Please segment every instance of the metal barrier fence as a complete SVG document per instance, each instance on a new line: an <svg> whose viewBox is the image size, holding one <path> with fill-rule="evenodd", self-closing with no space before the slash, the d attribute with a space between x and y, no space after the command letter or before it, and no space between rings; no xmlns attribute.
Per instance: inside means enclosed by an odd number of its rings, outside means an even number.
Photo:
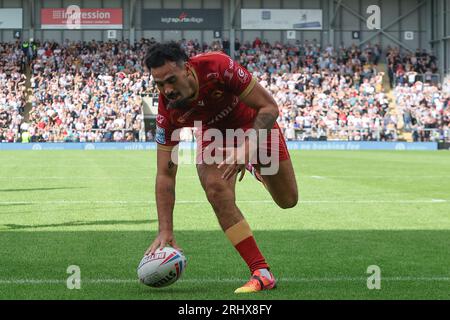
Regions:
<svg viewBox="0 0 450 320"><path fill-rule="evenodd" d="M412 130L408 132L411 134L413 143L414 142L420 142L424 141L429 142L442 142L440 143L450 142L450 128L446 129L437 129L425 128L423 129L412 129Z"/></svg>
<svg viewBox="0 0 450 320"><path fill-rule="evenodd" d="M393 84L394 88L399 84L408 84L412 85L417 82L420 81L423 83L430 83L434 85L438 85L441 81L441 75L439 74L418 74L420 73L415 74L414 78L410 78L406 72L403 76L399 77L397 77L394 73Z"/></svg>
<svg viewBox="0 0 450 320"><path fill-rule="evenodd" d="M287 135L287 140L308 141L314 140L341 141L396 141L398 137L397 130L394 128L364 129L352 129L348 128L330 129L304 128L304 129L295 129L295 138L291 139L293 134L288 134L285 130L285 138Z"/></svg>
<svg viewBox="0 0 450 320"><path fill-rule="evenodd" d="M103 129L96 129L76 131L68 135L63 138L57 138L63 130L59 129L47 131L52 134L51 140L40 135L30 135L30 142L34 143L35 142L146 142L145 132L144 130L122 129L115 129L111 130ZM96 134L101 132L101 136L96 135L92 140L85 136L92 133ZM22 142L20 138L18 142ZM116 134L120 132L120 135Z"/></svg>

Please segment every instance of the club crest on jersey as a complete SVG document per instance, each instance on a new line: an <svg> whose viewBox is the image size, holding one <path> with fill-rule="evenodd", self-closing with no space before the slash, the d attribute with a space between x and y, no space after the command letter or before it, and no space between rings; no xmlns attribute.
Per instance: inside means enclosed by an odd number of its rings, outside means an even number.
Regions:
<svg viewBox="0 0 450 320"><path fill-rule="evenodd" d="M156 118L156 122L163 125L166 119L163 115L159 114L157 114Z"/></svg>

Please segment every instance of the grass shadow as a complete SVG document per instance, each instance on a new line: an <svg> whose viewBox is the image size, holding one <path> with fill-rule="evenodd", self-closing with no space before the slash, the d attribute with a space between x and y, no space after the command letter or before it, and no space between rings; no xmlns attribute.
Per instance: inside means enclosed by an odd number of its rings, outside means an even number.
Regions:
<svg viewBox="0 0 450 320"><path fill-rule="evenodd" d="M10 230L27 229L50 228L55 227L60 227L83 226L93 226L116 225L128 225L145 224L154 223L158 220L147 219L149 220L111 220L89 221L75 221L63 223L51 224L30 225L10 224L3 224L2 226L6 227Z"/></svg>
<svg viewBox="0 0 450 320"><path fill-rule="evenodd" d="M0 192L21 192L36 191L40 191L59 190L80 189L86 189L86 187L48 187L44 188L33 188L7 189L0 189Z"/></svg>

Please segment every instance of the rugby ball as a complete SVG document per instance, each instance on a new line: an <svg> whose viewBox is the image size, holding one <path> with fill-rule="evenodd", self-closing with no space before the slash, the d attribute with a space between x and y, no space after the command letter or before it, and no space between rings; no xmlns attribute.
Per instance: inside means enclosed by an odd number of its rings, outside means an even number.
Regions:
<svg viewBox="0 0 450 320"><path fill-rule="evenodd" d="M144 284L153 287L164 287L172 284L182 276L186 266L186 257L179 251L171 247L165 247L162 249L157 249L153 255L145 255L142 259L138 267L137 272L139 280Z"/></svg>

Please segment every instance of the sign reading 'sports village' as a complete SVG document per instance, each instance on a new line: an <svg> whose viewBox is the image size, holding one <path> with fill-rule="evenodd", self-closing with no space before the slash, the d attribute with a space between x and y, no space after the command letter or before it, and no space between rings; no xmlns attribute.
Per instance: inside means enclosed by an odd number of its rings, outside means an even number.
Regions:
<svg viewBox="0 0 450 320"><path fill-rule="evenodd" d="M142 28L145 30L220 30L223 28L223 10L219 9L144 9L142 12Z"/></svg>

